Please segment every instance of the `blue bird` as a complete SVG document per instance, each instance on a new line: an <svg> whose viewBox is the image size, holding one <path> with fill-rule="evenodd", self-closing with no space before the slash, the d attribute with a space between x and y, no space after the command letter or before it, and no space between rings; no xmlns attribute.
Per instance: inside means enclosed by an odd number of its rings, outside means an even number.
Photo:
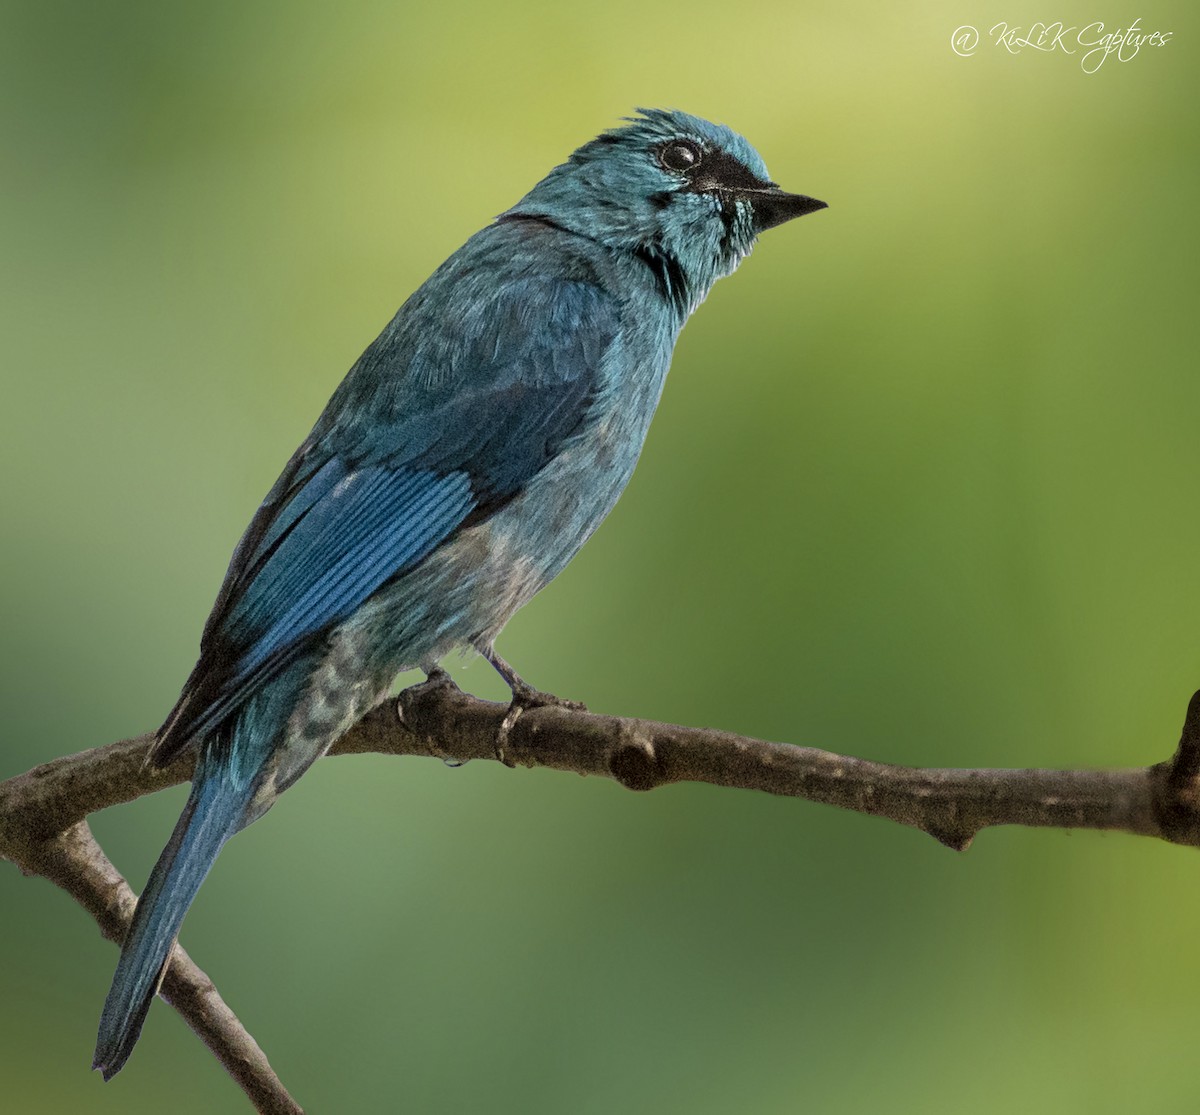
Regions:
<svg viewBox="0 0 1200 1115"><path fill-rule="evenodd" d="M507 620L560 572L612 508L632 473L663 386L676 337L715 281L736 269L762 231L825 205L775 186L756 150L730 129L680 112L643 109L625 125L593 138L445 261L411 297L354 365L256 513L237 547L202 637L200 657L155 741L150 762L162 767L191 746L198 754L190 796L138 902L101 1018L93 1065L108 1079L123 1067L138 1037L187 910L225 841L257 818L355 721L386 696L397 673L416 666L433 675L441 658L456 647L473 648L494 665L513 691L512 710L557 700L527 684L493 649Z"/></svg>

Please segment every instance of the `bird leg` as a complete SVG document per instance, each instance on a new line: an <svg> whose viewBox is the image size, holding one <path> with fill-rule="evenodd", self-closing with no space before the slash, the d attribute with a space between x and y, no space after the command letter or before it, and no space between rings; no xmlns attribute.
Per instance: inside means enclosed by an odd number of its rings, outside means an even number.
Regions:
<svg viewBox="0 0 1200 1115"><path fill-rule="evenodd" d="M524 680L492 647L482 648L480 652L500 675L511 690L512 698L509 708L498 729L495 744L496 758L507 766L515 766L505 755L505 745L512 729L524 711L534 708L554 706L579 711L586 711L586 705L581 702L565 699L537 689Z"/></svg>

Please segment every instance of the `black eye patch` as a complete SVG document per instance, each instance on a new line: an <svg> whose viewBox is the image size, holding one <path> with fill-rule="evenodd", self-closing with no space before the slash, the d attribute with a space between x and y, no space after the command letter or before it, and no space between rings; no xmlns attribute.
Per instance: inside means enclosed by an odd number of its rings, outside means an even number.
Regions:
<svg viewBox="0 0 1200 1115"><path fill-rule="evenodd" d="M748 190L758 190L770 188L775 184L758 177L741 162L730 154L720 150L707 153L702 174L691 176L688 188L693 191Z"/></svg>

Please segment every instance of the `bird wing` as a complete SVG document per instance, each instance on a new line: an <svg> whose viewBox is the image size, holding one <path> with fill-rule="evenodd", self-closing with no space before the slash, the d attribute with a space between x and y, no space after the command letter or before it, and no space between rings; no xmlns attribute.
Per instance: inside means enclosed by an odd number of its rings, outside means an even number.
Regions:
<svg viewBox="0 0 1200 1115"><path fill-rule="evenodd" d="M201 657L159 735L152 759L165 765L198 734L212 731L335 624L345 619L385 583L414 566L467 522L479 520L520 492L579 427L596 388L600 360L617 333L618 308L610 296L590 282L529 278L507 284L482 304L477 298L460 314L441 315L454 331L453 344L410 344L401 313L361 358L262 504L237 547L201 641Z"/></svg>

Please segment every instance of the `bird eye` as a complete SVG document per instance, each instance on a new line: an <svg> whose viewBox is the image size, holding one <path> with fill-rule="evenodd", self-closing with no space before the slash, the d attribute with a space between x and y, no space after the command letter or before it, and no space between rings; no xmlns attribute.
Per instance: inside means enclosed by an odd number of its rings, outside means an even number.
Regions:
<svg viewBox="0 0 1200 1115"><path fill-rule="evenodd" d="M698 166L701 160L701 152L693 142L682 140L673 141L662 148L659 153L659 158L662 166L670 171L683 172Z"/></svg>

